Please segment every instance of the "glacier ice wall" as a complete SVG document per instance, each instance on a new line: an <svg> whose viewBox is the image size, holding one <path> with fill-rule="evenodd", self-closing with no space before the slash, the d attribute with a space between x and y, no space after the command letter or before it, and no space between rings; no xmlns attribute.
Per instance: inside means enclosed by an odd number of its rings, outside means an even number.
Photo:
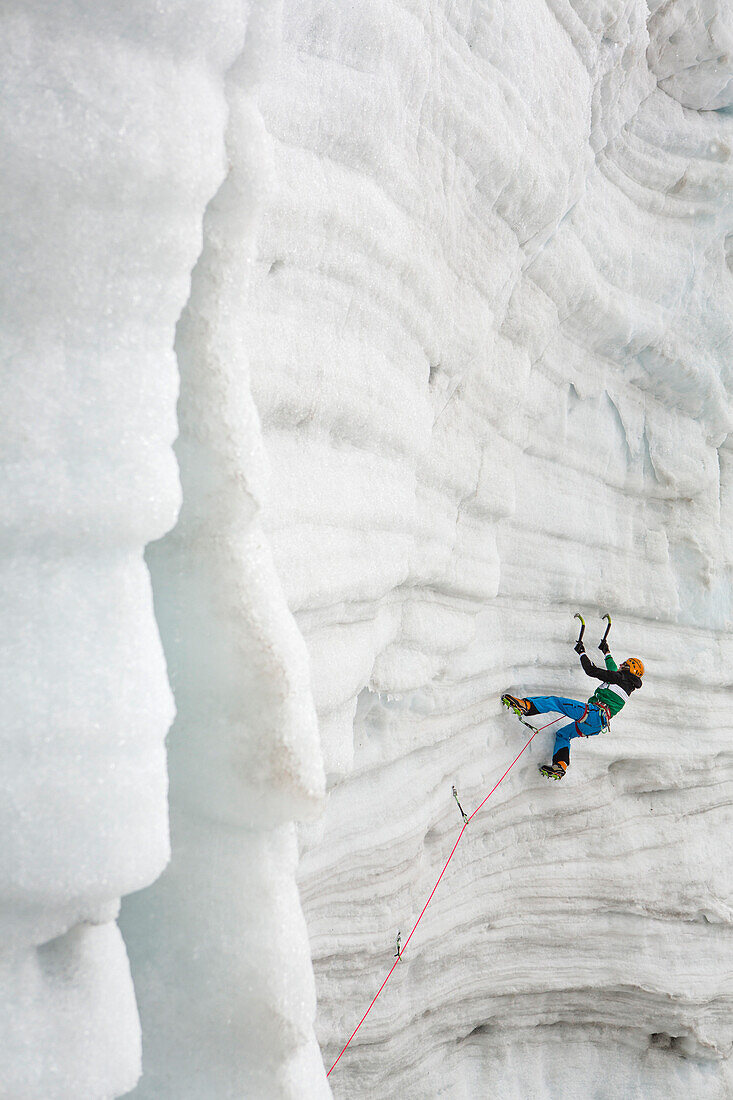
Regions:
<svg viewBox="0 0 733 1100"><path fill-rule="evenodd" d="M3 306L5 682L0 1081L12 1097L104 1097L132 1088L139 1073L140 1031L116 903L127 892L121 919L142 1023L143 1077L135 1096L228 1098L415 1097L728 1097L733 1090L731 952L731 444L731 3L723 0L381 0L375 3L32 0L3 9ZM575 609L615 612L614 651L642 655L649 671L642 694L602 740L575 748L569 778L549 788L535 772L551 746L543 734L471 825L400 967L327 1084L315 1038L329 1067L391 965L395 932L412 926L459 831L452 782L467 809L479 803L524 742L497 702L501 690L585 692L569 644ZM172 862L155 884L168 855L164 735L173 715L148 579L178 712L168 742Z"/></svg>
<svg viewBox="0 0 733 1100"><path fill-rule="evenodd" d="M258 266L246 316L253 390L274 475L266 520L276 566L308 647L330 794L323 821L302 831L300 882L316 972L319 1038L329 1067L389 969L396 932L412 927L461 825L449 789L457 781L465 805L476 805L520 748L519 730L497 712L502 688L580 694L587 690L569 648L573 610L614 611L616 654L640 653L649 671L643 692L602 741L577 748L567 782L549 790L535 770L551 746L547 734L472 825L403 962L330 1080L335 1096L587 1096L589 1078L602 1096L729 1095L731 1042L730 709L730 481L731 222L729 5L537 2L377 4L366 10L311 3L285 4L280 72L259 93L265 123L273 138L276 186L266 197L258 231Z"/></svg>

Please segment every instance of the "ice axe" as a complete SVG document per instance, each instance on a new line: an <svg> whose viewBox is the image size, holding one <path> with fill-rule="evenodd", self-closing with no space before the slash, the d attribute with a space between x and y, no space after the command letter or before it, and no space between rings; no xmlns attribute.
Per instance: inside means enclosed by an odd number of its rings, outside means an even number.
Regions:
<svg viewBox="0 0 733 1100"><path fill-rule="evenodd" d="M579 634L576 643L576 645L582 642L585 629L586 626L585 621L580 613L575 613L574 617L580 620L581 626Z"/></svg>
<svg viewBox="0 0 733 1100"><path fill-rule="evenodd" d="M607 620L607 624L605 632L601 641L598 647L602 652L607 652L608 647L606 645L608 635L611 628L612 622L610 614L605 614L601 617Z"/></svg>

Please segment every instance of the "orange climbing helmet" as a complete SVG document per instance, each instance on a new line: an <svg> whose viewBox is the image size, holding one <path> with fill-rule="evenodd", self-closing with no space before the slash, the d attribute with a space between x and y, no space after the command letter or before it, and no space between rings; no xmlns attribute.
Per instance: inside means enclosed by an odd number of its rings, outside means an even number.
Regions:
<svg viewBox="0 0 733 1100"><path fill-rule="evenodd" d="M625 659L621 667L629 668L627 669L641 679L644 674L644 667L643 663L640 659L633 657Z"/></svg>

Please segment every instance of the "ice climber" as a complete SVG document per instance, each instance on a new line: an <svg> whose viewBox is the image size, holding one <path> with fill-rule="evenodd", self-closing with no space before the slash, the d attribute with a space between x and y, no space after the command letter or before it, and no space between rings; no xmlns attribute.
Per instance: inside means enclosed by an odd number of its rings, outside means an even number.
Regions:
<svg viewBox="0 0 733 1100"><path fill-rule="evenodd" d="M502 695L501 702L522 718L541 713L558 712L572 720L560 728L556 735L551 765L542 765L539 770L546 777L558 780L563 778L569 765L571 740L576 737L594 736L607 729L611 718L621 710L632 693L642 686L644 666L640 658L628 658L618 667L610 653L605 636L599 646L605 657L605 669L597 667L586 654L581 635L574 647L580 658L581 664L586 674L603 682L585 703L569 698L550 696L518 698L508 694Z"/></svg>

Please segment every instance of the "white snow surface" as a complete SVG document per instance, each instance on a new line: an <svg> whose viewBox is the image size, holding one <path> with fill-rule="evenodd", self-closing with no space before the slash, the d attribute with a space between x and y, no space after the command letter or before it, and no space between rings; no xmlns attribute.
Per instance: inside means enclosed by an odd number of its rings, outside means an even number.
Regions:
<svg viewBox="0 0 733 1100"><path fill-rule="evenodd" d="M153 1100L424 1098L727 1100L733 1095L733 818L731 536L733 5L729 0L330 0L11 0L0 13L2 148L2 588L3 753L0 864L0 1097L18 1100L109 1098L129 1092ZM472 822L392 979L329 1078L326 1074L392 965L395 936L412 928L461 829L451 784L470 813L518 754L527 732L498 706L500 692L589 694L571 647L575 610L585 613L591 654L605 610L613 613L612 652L645 660L645 684L603 737L573 744L568 778L550 785L536 773L551 751L552 733L541 734Z"/></svg>

